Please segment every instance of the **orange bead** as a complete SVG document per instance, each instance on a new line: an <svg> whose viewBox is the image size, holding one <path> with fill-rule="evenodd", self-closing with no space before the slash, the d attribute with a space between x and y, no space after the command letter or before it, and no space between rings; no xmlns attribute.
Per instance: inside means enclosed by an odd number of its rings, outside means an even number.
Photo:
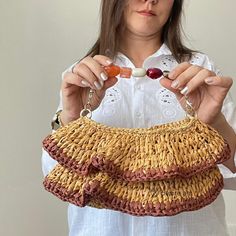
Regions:
<svg viewBox="0 0 236 236"><path fill-rule="evenodd" d="M127 67L121 67L120 70L120 78L130 78L132 75L132 69Z"/></svg>
<svg viewBox="0 0 236 236"><path fill-rule="evenodd" d="M120 67L113 65L109 66L105 66L104 68L109 78L110 77L114 77L120 74Z"/></svg>

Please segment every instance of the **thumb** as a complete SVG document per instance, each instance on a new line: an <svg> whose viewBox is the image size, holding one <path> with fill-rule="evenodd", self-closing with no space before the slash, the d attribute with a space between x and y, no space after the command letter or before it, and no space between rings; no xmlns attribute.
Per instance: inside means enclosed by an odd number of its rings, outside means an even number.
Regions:
<svg viewBox="0 0 236 236"><path fill-rule="evenodd" d="M102 89L105 90L113 86L117 83L118 79L115 77L109 77L108 80L106 80Z"/></svg>
<svg viewBox="0 0 236 236"><path fill-rule="evenodd" d="M96 92L99 97L103 97L104 96L107 89L113 86L117 83L118 79L115 77L109 77L104 83L104 84L101 90L97 90Z"/></svg>

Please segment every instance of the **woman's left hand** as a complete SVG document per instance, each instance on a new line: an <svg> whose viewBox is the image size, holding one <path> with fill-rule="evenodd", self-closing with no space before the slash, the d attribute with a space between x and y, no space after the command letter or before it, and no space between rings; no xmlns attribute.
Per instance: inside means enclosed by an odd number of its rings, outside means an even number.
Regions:
<svg viewBox="0 0 236 236"><path fill-rule="evenodd" d="M218 76L213 72L202 67L183 62L184 63L179 64L175 69L171 71L169 75L169 79L163 77L160 82L164 87L175 93L176 97L184 109L186 104L185 95L187 95L189 101L192 105L199 119L205 123L212 124L217 121L218 117L222 114L221 109L225 98L229 90L233 83L232 78L228 77L222 77Z"/></svg>

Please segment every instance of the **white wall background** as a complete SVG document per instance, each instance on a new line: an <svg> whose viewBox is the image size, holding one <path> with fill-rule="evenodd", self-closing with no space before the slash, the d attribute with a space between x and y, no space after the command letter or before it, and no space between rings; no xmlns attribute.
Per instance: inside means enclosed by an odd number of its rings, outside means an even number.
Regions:
<svg viewBox="0 0 236 236"><path fill-rule="evenodd" d="M0 146L1 150L0 167L0 235L9 236L30 236L55 235L60 236L67 235L66 205L43 190L42 183L41 160L41 141L50 131L50 121L58 103L61 76L61 72L69 65L84 55L96 38L98 21L99 0L73 0L67 1L57 0L23 0L19 1L7 0L0 0L0 70L1 74L0 83L0 115L1 119ZM186 21L185 25L192 47L206 52L217 64L225 74L236 77L236 70L235 59L236 49L235 45L236 39L235 16L236 0L219 1L213 0L206 1L202 0L195 1L191 0L186 3ZM227 223L232 226L236 224L236 192L224 191L226 203ZM235 97L236 91L235 83L232 91Z"/></svg>

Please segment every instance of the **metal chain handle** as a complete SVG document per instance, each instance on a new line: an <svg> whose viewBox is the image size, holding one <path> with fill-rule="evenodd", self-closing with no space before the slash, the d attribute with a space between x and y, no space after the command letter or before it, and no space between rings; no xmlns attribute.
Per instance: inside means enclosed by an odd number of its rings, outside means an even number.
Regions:
<svg viewBox="0 0 236 236"><path fill-rule="evenodd" d="M93 95L95 92L95 90L94 89L90 89L89 92L88 96L88 100L85 106L84 105L84 109L80 112L80 117L87 116L89 118L93 117L92 116L92 112L91 103L93 96Z"/></svg>

